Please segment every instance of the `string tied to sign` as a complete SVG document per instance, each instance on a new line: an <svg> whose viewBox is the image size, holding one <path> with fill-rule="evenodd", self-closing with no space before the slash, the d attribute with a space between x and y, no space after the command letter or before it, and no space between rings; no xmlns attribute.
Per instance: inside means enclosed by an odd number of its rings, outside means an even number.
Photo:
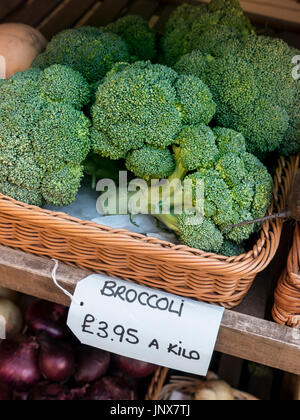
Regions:
<svg viewBox="0 0 300 420"><path fill-rule="evenodd" d="M59 263L56 259L52 259L52 260L55 264L53 269L52 272L52 277L53 281L57 288L59 288L71 301L72 302L80 306L82 306L82 303L77 301L72 294L62 287L58 282L56 276L59 265Z"/></svg>

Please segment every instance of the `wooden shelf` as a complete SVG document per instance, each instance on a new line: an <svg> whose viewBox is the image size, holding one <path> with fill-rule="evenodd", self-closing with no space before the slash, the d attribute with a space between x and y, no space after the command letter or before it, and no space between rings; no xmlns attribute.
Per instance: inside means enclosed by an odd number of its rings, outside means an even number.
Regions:
<svg viewBox="0 0 300 420"><path fill-rule="evenodd" d="M234 310L225 312L216 346L216 350L224 354L220 369L224 375L237 376L236 372L232 372L232 363L227 362L232 356L273 367L292 374L292 381L288 378L289 384L293 384L293 393L296 399L300 399L300 330L280 326L267 319L270 312L268 297L272 295L272 288L283 267L288 247L284 244L279 257L267 270L258 277L243 304ZM149 20L151 24L158 32L162 32L168 17L178 4L184 2L180 0L88 0L84 2L77 0L13 0L0 3L0 21L27 23L38 28L49 39L60 30L81 25L89 25L100 26L128 13L140 15ZM0 246L0 285L29 295L66 305L70 303L67 297L56 288L52 281L51 274L54 264L51 260ZM295 47L300 48L300 36L294 32L299 32L300 24L300 3L296 0L241 0L242 6L255 23L262 24L263 28L272 27L270 33L282 38ZM60 263L57 278L61 285L72 293L77 283L92 272ZM188 3L208 2L208 0L184 0ZM236 366L241 362L235 360Z"/></svg>
<svg viewBox="0 0 300 420"><path fill-rule="evenodd" d="M269 321L252 316L256 309L251 303L245 313L241 313L238 308L234 311L226 310L223 319L216 347L217 351L285 371L293 374L300 375L300 330L281 326ZM70 301L53 283L51 274L55 263L48 258L36 256L12 249L0 246L0 285L23 293L69 306ZM92 272L60 263L57 273L57 280L64 288L73 293L77 283ZM247 298L242 307L244 311L247 306ZM249 298L251 302L253 298L250 293ZM255 310L251 313L251 307Z"/></svg>

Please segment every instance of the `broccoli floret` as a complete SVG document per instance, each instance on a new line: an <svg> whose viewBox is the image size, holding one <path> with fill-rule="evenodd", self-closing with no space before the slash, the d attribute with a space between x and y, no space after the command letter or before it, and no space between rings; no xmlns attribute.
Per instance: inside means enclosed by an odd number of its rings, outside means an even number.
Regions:
<svg viewBox="0 0 300 420"><path fill-rule="evenodd" d="M203 181L204 193L204 216L213 219L215 223L221 225L230 221L233 213L233 202L230 189L220 175L219 172L214 169L206 169L200 168L198 171L186 177L185 180L192 180L194 189L195 189L195 181ZM196 197L194 193L193 198L193 204L196 205Z"/></svg>
<svg viewBox="0 0 300 420"><path fill-rule="evenodd" d="M175 141L180 146L175 149L176 160L188 171L192 171L198 168L209 168L213 166L217 159L219 152L216 143L216 138L212 130L208 127L204 125L198 126L188 126L183 129Z"/></svg>
<svg viewBox="0 0 300 420"><path fill-rule="evenodd" d="M174 67L177 72L183 74L191 74L200 78L207 84L217 105L217 110L215 118L217 124L241 132L247 140L247 150L259 156L263 156L267 153L277 150L286 154L300 152L300 145L297 136L299 132L299 92L298 83L292 78L292 58L297 52L283 41L263 36L259 36L252 34L238 44L238 48L231 43L228 48L220 47L216 55L202 44L203 51L197 50L182 57Z"/></svg>
<svg viewBox="0 0 300 420"><path fill-rule="evenodd" d="M157 149L150 146L146 146L141 149L135 150L129 153L126 159L126 166L128 170L132 172L138 177L148 180L157 178L158 179L163 179L168 177L174 172L175 168L175 161L173 156L169 149Z"/></svg>
<svg viewBox="0 0 300 420"><path fill-rule="evenodd" d="M243 160L237 155L233 153L228 153L220 158L216 165L216 169L220 174L221 176L230 187L233 187L240 184L245 179L247 172Z"/></svg>
<svg viewBox="0 0 300 420"><path fill-rule="evenodd" d="M23 72L17 73L14 76L3 83L0 88L0 102L3 103L9 99L11 103L13 100L21 106L25 103L29 102L36 94L36 87L41 71L36 69L32 69Z"/></svg>
<svg viewBox="0 0 300 420"><path fill-rule="evenodd" d="M155 32L149 28L149 24L146 20L139 16L132 15L128 15L123 17L103 28L104 31L108 31L116 34L122 37L126 42L129 48L130 55L134 57L134 61L139 60L153 60L156 55L156 39Z"/></svg>
<svg viewBox="0 0 300 420"><path fill-rule="evenodd" d="M70 105L77 109L81 109L90 102L91 92L89 85L85 79L81 74L66 66L58 65L53 65L42 72L39 80L40 92L40 96L48 101L57 103L60 102Z"/></svg>
<svg viewBox="0 0 300 420"><path fill-rule="evenodd" d="M83 166L77 165L72 166L68 164L63 166L48 173L44 177L42 182L41 189L44 200L48 203L52 205L65 206L73 202L76 198L77 193L79 189L83 175Z"/></svg>
<svg viewBox="0 0 300 420"><path fill-rule="evenodd" d="M34 154L27 154L29 155L22 156L15 160L12 168L8 171L7 176L8 181L15 185L19 187L23 187L28 190L37 190L40 188L41 182L43 175L43 171L37 164L35 160Z"/></svg>
<svg viewBox="0 0 300 420"><path fill-rule="evenodd" d="M123 39L114 33L106 32L96 28L82 27L83 28L65 30L54 37L47 46L46 51L36 58L33 64L34 67L44 69L54 64L60 64L69 66L83 75L89 83L94 83L102 79L113 66L115 62L122 61L128 62L131 60L127 45Z"/></svg>
<svg viewBox="0 0 300 420"><path fill-rule="evenodd" d="M220 254L228 257L232 257L241 255L245 253L245 249L244 248L242 245L239 245L227 240L225 240L222 247L220 251Z"/></svg>
<svg viewBox="0 0 300 420"><path fill-rule="evenodd" d="M89 88L87 83L81 75L68 67L55 65L45 70L31 70L18 74L6 82L0 89L0 162L1 182L0 191L16 199L30 204L41 205L45 202L58 205L64 205L69 204L74 200L79 187L82 174L81 164L85 159L90 149L90 121L80 110L88 99Z"/></svg>
<svg viewBox="0 0 300 420"><path fill-rule="evenodd" d="M94 147L94 152L113 159L126 158L129 152L142 148L146 145L158 149L163 149L175 143L178 136L187 122L195 124L207 124L212 118L216 108L209 91L202 81L195 77L191 78L184 76L180 76L173 70L167 67L149 62L138 62L130 65L118 64L106 77L98 89L96 96L96 102L92 109L93 128L92 135L92 140ZM199 102L195 104L194 100Z"/></svg>
<svg viewBox="0 0 300 420"><path fill-rule="evenodd" d="M225 234L226 238L231 241L235 243L239 244L248 239L255 231L255 224L248 224L250 225L245 225L238 227L231 228L230 231ZM249 211L243 209L236 206L234 213L233 212L232 225L234 225L246 221L252 220L252 213ZM226 226L223 227L226 229Z"/></svg>
<svg viewBox="0 0 300 420"><path fill-rule="evenodd" d="M216 107L211 93L207 86L198 78L194 76L186 75L179 77L175 85L178 101L178 108L180 111L184 124L190 125L201 122L204 124L208 124L212 119L216 111Z"/></svg>
<svg viewBox="0 0 300 420"><path fill-rule="evenodd" d="M0 189L1 193L10 197L18 201L40 207L44 202L42 195L40 191L41 190L28 190L23 187L19 187L7 181L2 181L4 182L0 182Z"/></svg>
<svg viewBox="0 0 300 420"><path fill-rule="evenodd" d="M90 122L81 111L77 111L71 106L59 103L51 103L46 106L41 114L38 123L32 130L33 148L36 160L40 166L46 170L50 168L54 169L62 165L67 162L74 164L82 162L87 155L90 149L90 145L89 132Z"/></svg>
<svg viewBox="0 0 300 420"><path fill-rule="evenodd" d="M184 39L189 33L195 20L200 18L202 13L207 15L207 5L199 5L197 8L188 4L183 4L174 11L170 16L165 28L164 35L161 41L161 48L164 55L164 60L166 64L170 65L175 63L181 55L185 54L184 45Z"/></svg>
<svg viewBox="0 0 300 420"><path fill-rule="evenodd" d="M230 26L215 26L203 32L203 29L194 25L193 31L189 34L188 41L188 47L184 48L186 52L191 52L195 50L200 50L204 54L210 55L214 57L222 57L227 53L225 52L232 53L237 52L243 45L248 36L241 34L240 30ZM187 46L187 40L186 43Z"/></svg>
<svg viewBox="0 0 300 420"><path fill-rule="evenodd" d="M200 49L202 45L208 53L222 51L222 45L226 46L228 42L240 40L254 31L249 20L244 14L242 8L237 0L212 0L209 5L194 6L185 4L179 7L174 11L166 25L166 30L161 43L161 48L163 52L165 63L169 65L175 64L178 59L185 54L192 52L195 48ZM206 33L208 36L206 44ZM215 37L210 35L215 34Z"/></svg>
<svg viewBox="0 0 300 420"><path fill-rule="evenodd" d="M221 157L229 153L233 153L237 155L246 152L246 142L245 138L242 134L237 132L233 130L220 127L215 127L213 131L217 139L217 143L219 151Z"/></svg>
<svg viewBox="0 0 300 420"><path fill-rule="evenodd" d="M178 229L180 238L184 244L193 248L200 249L207 252L211 252L213 249L216 254L220 251L224 241L224 238L221 232L211 220L204 218L203 222L194 226L193 222L193 218L196 216L187 215L184 213L178 216Z"/></svg>

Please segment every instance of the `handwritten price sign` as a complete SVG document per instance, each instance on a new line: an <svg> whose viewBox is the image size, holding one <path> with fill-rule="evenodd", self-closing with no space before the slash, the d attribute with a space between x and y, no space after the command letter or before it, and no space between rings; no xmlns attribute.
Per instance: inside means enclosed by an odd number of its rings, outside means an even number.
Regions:
<svg viewBox="0 0 300 420"><path fill-rule="evenodd" d="M92 275L78 283L68 317L68 326L82 343L114 353L178 370L199 375L206 375L210 364L224 310L218 307L175 296L167 293L101 275Z"/></svg>

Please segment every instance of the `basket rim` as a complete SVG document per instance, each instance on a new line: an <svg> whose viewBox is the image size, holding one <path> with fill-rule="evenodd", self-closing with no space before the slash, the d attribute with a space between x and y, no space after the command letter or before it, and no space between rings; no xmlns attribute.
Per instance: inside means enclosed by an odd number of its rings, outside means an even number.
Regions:
<svg viewBox="0 0 300 420"><path fill-rule="evenodd" d="M164 400L168 399L171 395L172 391L177 390L187 394L192 395L197 388L203 386L207 381L212 380L221 380L217 375L212 372L208 372L207 377L202 379L183 375L172 375L167 383L165 383L166 378L168 373L161 369L161 371L157 373L158 378L157 376L156 380L161 379L159 384L156 385L156 394L152 396L157 396L157 400ZM249 393L232 388L232 392L235 400L254 400L258 401L259 399ZM161 378L158 376L161 375Z"/></svg>
<svg viewBox="0 0 300 420"><path fill-rule="evenodd" d="M278 219L274 221L267 221L263 223L259 237L257 241L249 252L238 256L228 257L191 248L184 245L177 245L151 237L121 229L115 229L89 221L79 219L62 212L55 212L26 204L0 193L0 214L4 213L8 216L12 215L26 221L31 225L36 225L40 227L51 228L57 232L76 238L80 237L84 243L88 234L88 240L103 246L103 242L125 250L145 254L146 250L157 259L175 263L176 265L184 267L188 265L190 269L194 266L207 268L212 272L219 273L221 268L225 274L231 273L238 275L243 271L243 275L250 276L263 270L270 259L270 255L274 255L277 249L275 245L282 231L282 221ZM283 206L280 199L281 178L285 174L288 178L295 165L299 164L300 155L287 159L280 157L274 180L273 200L267 214L272 214L274 209L281 211ZM178 262L181 257L184 261Z"/></svg>

